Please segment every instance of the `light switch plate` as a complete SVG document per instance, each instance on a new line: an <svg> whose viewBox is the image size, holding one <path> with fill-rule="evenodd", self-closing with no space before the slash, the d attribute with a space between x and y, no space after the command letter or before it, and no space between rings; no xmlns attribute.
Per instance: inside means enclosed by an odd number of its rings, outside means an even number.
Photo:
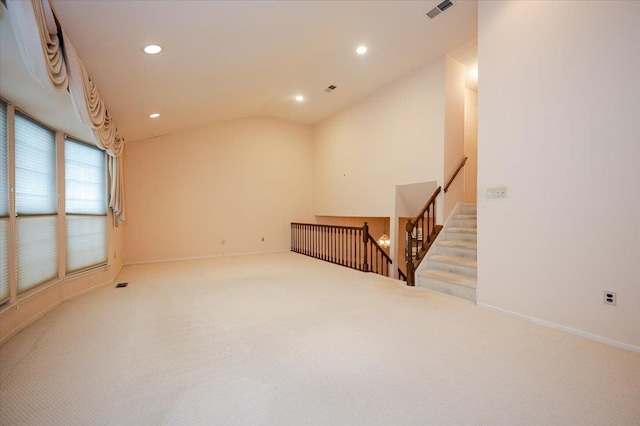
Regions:
<svg viewBox="0 0 640 426"><path fill-rule="evenodd" d="M486 198L507 198L507 188L506 186L503 186L499 187L487 188L486 193Z"/></svg>

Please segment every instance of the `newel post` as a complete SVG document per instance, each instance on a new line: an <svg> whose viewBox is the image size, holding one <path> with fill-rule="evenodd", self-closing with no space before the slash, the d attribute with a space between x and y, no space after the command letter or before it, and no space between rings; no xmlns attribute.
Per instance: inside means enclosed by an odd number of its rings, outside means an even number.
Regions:
<svg viewBox="0 0 640 426"><path fill-rule="evenodd" d="M406 225L407 239L407 243L405 256L406 260L407 280L407 286L415 286L415 273L413 259L413 239L412 234L414 226L412 224L411 220L408 220Z"/></svg>
<svg viewBox="0 0 640 426"><path fill-rule="evenodd" d="M364 221L363 230L364 255L363 257L364 261L364 266L363 264L364 271L369 272L367 249L369 237L369 230L368 223Z"/></svg>

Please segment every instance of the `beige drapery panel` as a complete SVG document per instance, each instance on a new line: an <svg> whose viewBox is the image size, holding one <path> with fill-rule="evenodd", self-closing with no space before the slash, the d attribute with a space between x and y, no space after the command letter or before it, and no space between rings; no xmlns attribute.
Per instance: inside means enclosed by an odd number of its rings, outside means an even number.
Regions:
<svg viewBox="0 0 640 426"><path fill-rule="evenodd" d="M67 90L68 79L61 46L61 40L59 36L54 14L48 0L40 1L22 1L8 0L7 5L10 18L18 44L28 70L37 82L49 92Z"/></svg>
<svg viewBox="0 0 640 426"><path fill-rule="evenodd" d="M124 142L97 89L75 49L57 21L49 0L7 0L8 13L13 27L17 42L25 63L30 73L38 83L48 91L69 91L74 109L80 121L92 130L94 144L108 153L109 185L109 207L113 210L116 226L125 221L122 157Z"/></svg>

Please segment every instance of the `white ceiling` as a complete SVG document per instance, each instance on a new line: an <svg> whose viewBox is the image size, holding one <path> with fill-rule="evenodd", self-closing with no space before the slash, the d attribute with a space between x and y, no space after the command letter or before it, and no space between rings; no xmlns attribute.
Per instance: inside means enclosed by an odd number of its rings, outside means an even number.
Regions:
<svg viewBox="0 0 640 426"><path fill-rule="evenodd" d="M424 15L441 1L156 1L52 0L56 14L91 75L125 139L130 141L151 137L205 124L251 116L270 116L311 124L316 123L439 56L451 53L467 65L477 64L477 5L475 1L456 1L454 6L433 20ZM159 44L165 48L161 54L152 57L141 52L146 44ZM4 59L10 58L3 27L0 72L5 73ZM4 94L12 83L0 74L0 88ZM370 49L365 56L358 56L354 50L361 43ZM293 98L297 93L305 96L304 103L296 103ZM332 84L338 87L331 94L325 93L323 89ZM162 117L154 120L147 118L151 112L160 112ZM0 22L6 28L7 18Z"/></svg>

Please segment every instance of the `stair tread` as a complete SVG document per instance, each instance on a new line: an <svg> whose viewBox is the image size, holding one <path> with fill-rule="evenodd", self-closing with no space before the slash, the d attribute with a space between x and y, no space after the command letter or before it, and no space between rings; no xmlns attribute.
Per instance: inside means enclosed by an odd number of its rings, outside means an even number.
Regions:
<svg viewBox="0 0 640 426"><path fill-rule="evenodd" d="M449 228L445 228L445 232L458 233L478 234L477 233L477 228L473 228L455 227L447 227Z"/></svg>
<svg viewBox="0 0 640 426"><path fill-rule="evenodd" d="M453 219L468 220L475 220L477 219L477 215L463 214L458 214L453 216Z"/></svg>
<svg viewBox="0 0 640 426"><path fill-rule="evenodd" d="M458 275L442 271L436 270L423 270L418 273L419 275L425 277L447 282L453 284L461 285L467 287L476 288L476 279L471 278Z"/></svg>
<svg viewBox="0 0 640 426"><path fill-rule="evenodd" d="M450 241L447 240L443 241L438 241L437 245L449 247L464 248L470 249L477 250L477 242L473 241L460 241L456 240Z"/></svg>
<svg viewBox="0 0 640 426"><path fill-rule="evenodd" d="M445 263L453 264L468 267L477 268L477 260L475 259L468 258L457 256L451 256L436 254L427 256L427 261L431 261Z"/></svg>

